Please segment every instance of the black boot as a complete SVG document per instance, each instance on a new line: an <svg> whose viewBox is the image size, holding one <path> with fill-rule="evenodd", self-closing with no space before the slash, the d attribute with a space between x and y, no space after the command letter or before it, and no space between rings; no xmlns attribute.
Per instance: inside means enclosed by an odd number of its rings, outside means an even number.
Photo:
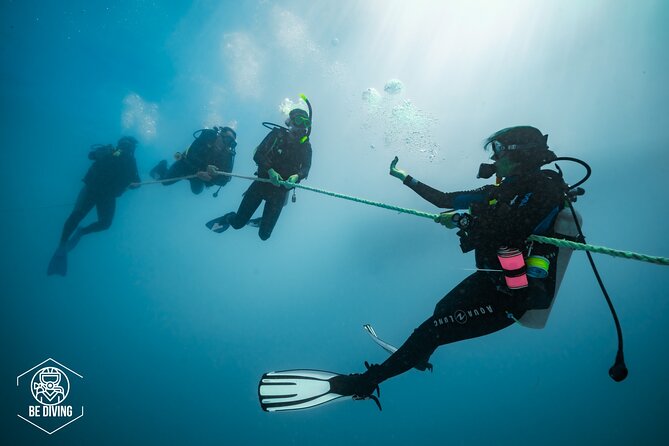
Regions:
<svg viewBox="0 0 669 446"><path fill-rule="evenodd" d="M378 365L370 365L365 361L366 371L361 374L339 375L334 377L329 380L332 392L345 396L351 396L357 400L370 399L374 401L380 410L382 410L378 397L380 396L380 390L378 384L382 381L380 378L380 371L381 367ZM375 390L377 395L374 395Z"/></svg>
<svg viewBox="0 0 669 446"><path fill-rule="evenodd" d="M157 165L152 168L150 172L150 176L155 180L162 180L165 176L166 175L168 170L167 165L167 161L165 160L161 160Z"/></svg>

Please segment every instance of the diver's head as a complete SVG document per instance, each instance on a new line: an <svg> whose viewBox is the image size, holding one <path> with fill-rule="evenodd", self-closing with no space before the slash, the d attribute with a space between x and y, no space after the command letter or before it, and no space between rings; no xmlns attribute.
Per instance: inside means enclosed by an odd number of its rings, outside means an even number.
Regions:
<svg viewBox="0 0 669 446"><path fill-rule="evenodd" d="M553 161L557 156L548 149L547 141L548 135L543 135L541 131L534 127L528 126L517 126L503 129L496 132L487 138L483 148L492 150L491 158L495 164L482 164L478 176L482 178L489 178L496 173L498 177L506 177L536 171L543 165Z"/></svg>
<svg viewBox="0 0 669 446"><path fill-rule="evenodd" d="M225 126L227 127L220 127L218 130L218 134L220 135L225 146L230 148L235 149L237 145L236 138L236 132L232 128Z"/></svg>
<svg viewBox="0 0 669 446"><path fill-rule="evenodd" d="M296 108L291 110L285 122L286 126L293 132L301 134L306 134L311 126L311 122L308 113L302 109Z"/></svg>
<svg viewBox="0 0 669 446"><path fill-rule="evenodd" d="M134 154L138 142L135 137L129 136L123 136L118 140L117 145L117 149L118 149L125 153Z"/></svg>

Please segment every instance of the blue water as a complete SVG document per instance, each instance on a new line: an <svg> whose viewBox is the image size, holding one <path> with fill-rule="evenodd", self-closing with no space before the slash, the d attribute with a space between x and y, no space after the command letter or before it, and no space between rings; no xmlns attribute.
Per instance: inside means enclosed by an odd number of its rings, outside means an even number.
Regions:
<svg viewBox="0 0 669 446"><path fill-rule="evenodd" d="M475 178L484 138L500 128L527 123L543 130L557 155L582 157L594 170L577 205L590 243L669 257L666 233L669 102L669 3L659 0L577 1L337 1L53 2L3 0L0 6L2 186L1 227L2 315L1 445L130 445L310 445L665 444L669 429L664 411L669 394L667 267L595 255L624 328L629 379L617 384L606 375L617 351L614 325L583 252L574 255L546 329L532 330L515 326L489 336L441 347L433 356L434 373L410 372L381 384L383 413L370 402L343 401L314 410L281 414L262 413L257 400L257 381L264 371L313 367L344 373L361 372L364 361L381 362L386 356L361 329L368 322L388 341L399 345L432 312L435 303L473 268L473 255L460 252L455 234L424 219L303 191L286 207L271 238L263 243L252 228L213 235L202 224L236 207L249 182L235 178L213 199L211 189L195 197L184 182L168 187L149 185L121 196L111 230L86 237L70 255L68 277L46 277L46 267L88 167L87 150L92 143L111 143L127 133L140 139L137 158L143 180L156 162L188 146L193 130L217 124L233 125L239 134L235 172L253 174L252 151L266 133L260 121L282 122L281 106L305 93L314 105L313 167L305 184L430 212L439 211L388 175L388 163L398 154L401 168L440 190L458 190L486 184ZM16 376L50 357L83 375L71 385L86 415L50 436L15 416L27 393L15 385ZM576 181L583 172L576 166L562 165L569 180Z"/></svg>

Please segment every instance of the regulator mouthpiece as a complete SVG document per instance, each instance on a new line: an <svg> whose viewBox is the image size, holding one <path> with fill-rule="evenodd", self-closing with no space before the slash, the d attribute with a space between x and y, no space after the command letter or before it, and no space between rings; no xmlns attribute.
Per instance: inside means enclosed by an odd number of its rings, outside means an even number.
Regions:
<svg viewBox="0 0 669 446"><path fill-rule="evenodd" d="M481 178L486 179L490 178L494 175L496 174L496 168L495 164L492 164L482 163L479 168L478 175L477 173L477 178Z"/></svg>

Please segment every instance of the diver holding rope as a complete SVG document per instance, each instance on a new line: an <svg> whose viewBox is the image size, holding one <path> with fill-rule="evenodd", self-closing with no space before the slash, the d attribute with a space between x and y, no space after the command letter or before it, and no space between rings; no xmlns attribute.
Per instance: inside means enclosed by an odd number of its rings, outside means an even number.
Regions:
<svg viewBox="0 0 669 446"><path fill-rule="evenodd" d="M439 346L487 335L508 327L517 322L535 328L543 327L550 311L572 250L527 239L533 234L571 240L582 239L579 218L570 203L583 191L576 188L587 178L571 187L564 182L561 172L540 168L559 159L547 146L547 136L530 125L502 129L487 138L483 147L492 151L493 164L481 164L479 178L497 177L497 183L470 191L444 193L420 182L397 167L397 158L390 164L390 174L435 206L445 209L435 220L447 228L457 230L463 252L475 251L477 270L448 292L437 304L434 311L385 362L379 365L365 362L366 372L345 375L317 370L291 370L267 373L262 376L258 390L261 407L266 411L283 411L309 408L346 396L356 399L371 399L381 408L378 398L379 384L412 368L425 369L430 357ZM617 319L613 311L619 336L619 353L609 375L619 382L627 376L622 351L622 336Z"/></svg>
<svg viewBox="0 0 669 446"><path fill-rule="evenodd" d="M239 229L247 225L259 227L259 237L263 240L268 240L288 199L288 195L293 186L307 177L311 166L312 148L309 139L312 126L312 108L306 96L300 95L309 108L309 113L299 107L291 110L285 122L288 128L275 124L264 122L263 125L270 128L270 132L257 147L253 158L258 167L257 174L258 180L254 181L246 191L237 211L229 213L205 223L212 232L222 233L231 226L235 229ZM251 220L253 214L263 201L265 201L262 217Z"/></svg>

